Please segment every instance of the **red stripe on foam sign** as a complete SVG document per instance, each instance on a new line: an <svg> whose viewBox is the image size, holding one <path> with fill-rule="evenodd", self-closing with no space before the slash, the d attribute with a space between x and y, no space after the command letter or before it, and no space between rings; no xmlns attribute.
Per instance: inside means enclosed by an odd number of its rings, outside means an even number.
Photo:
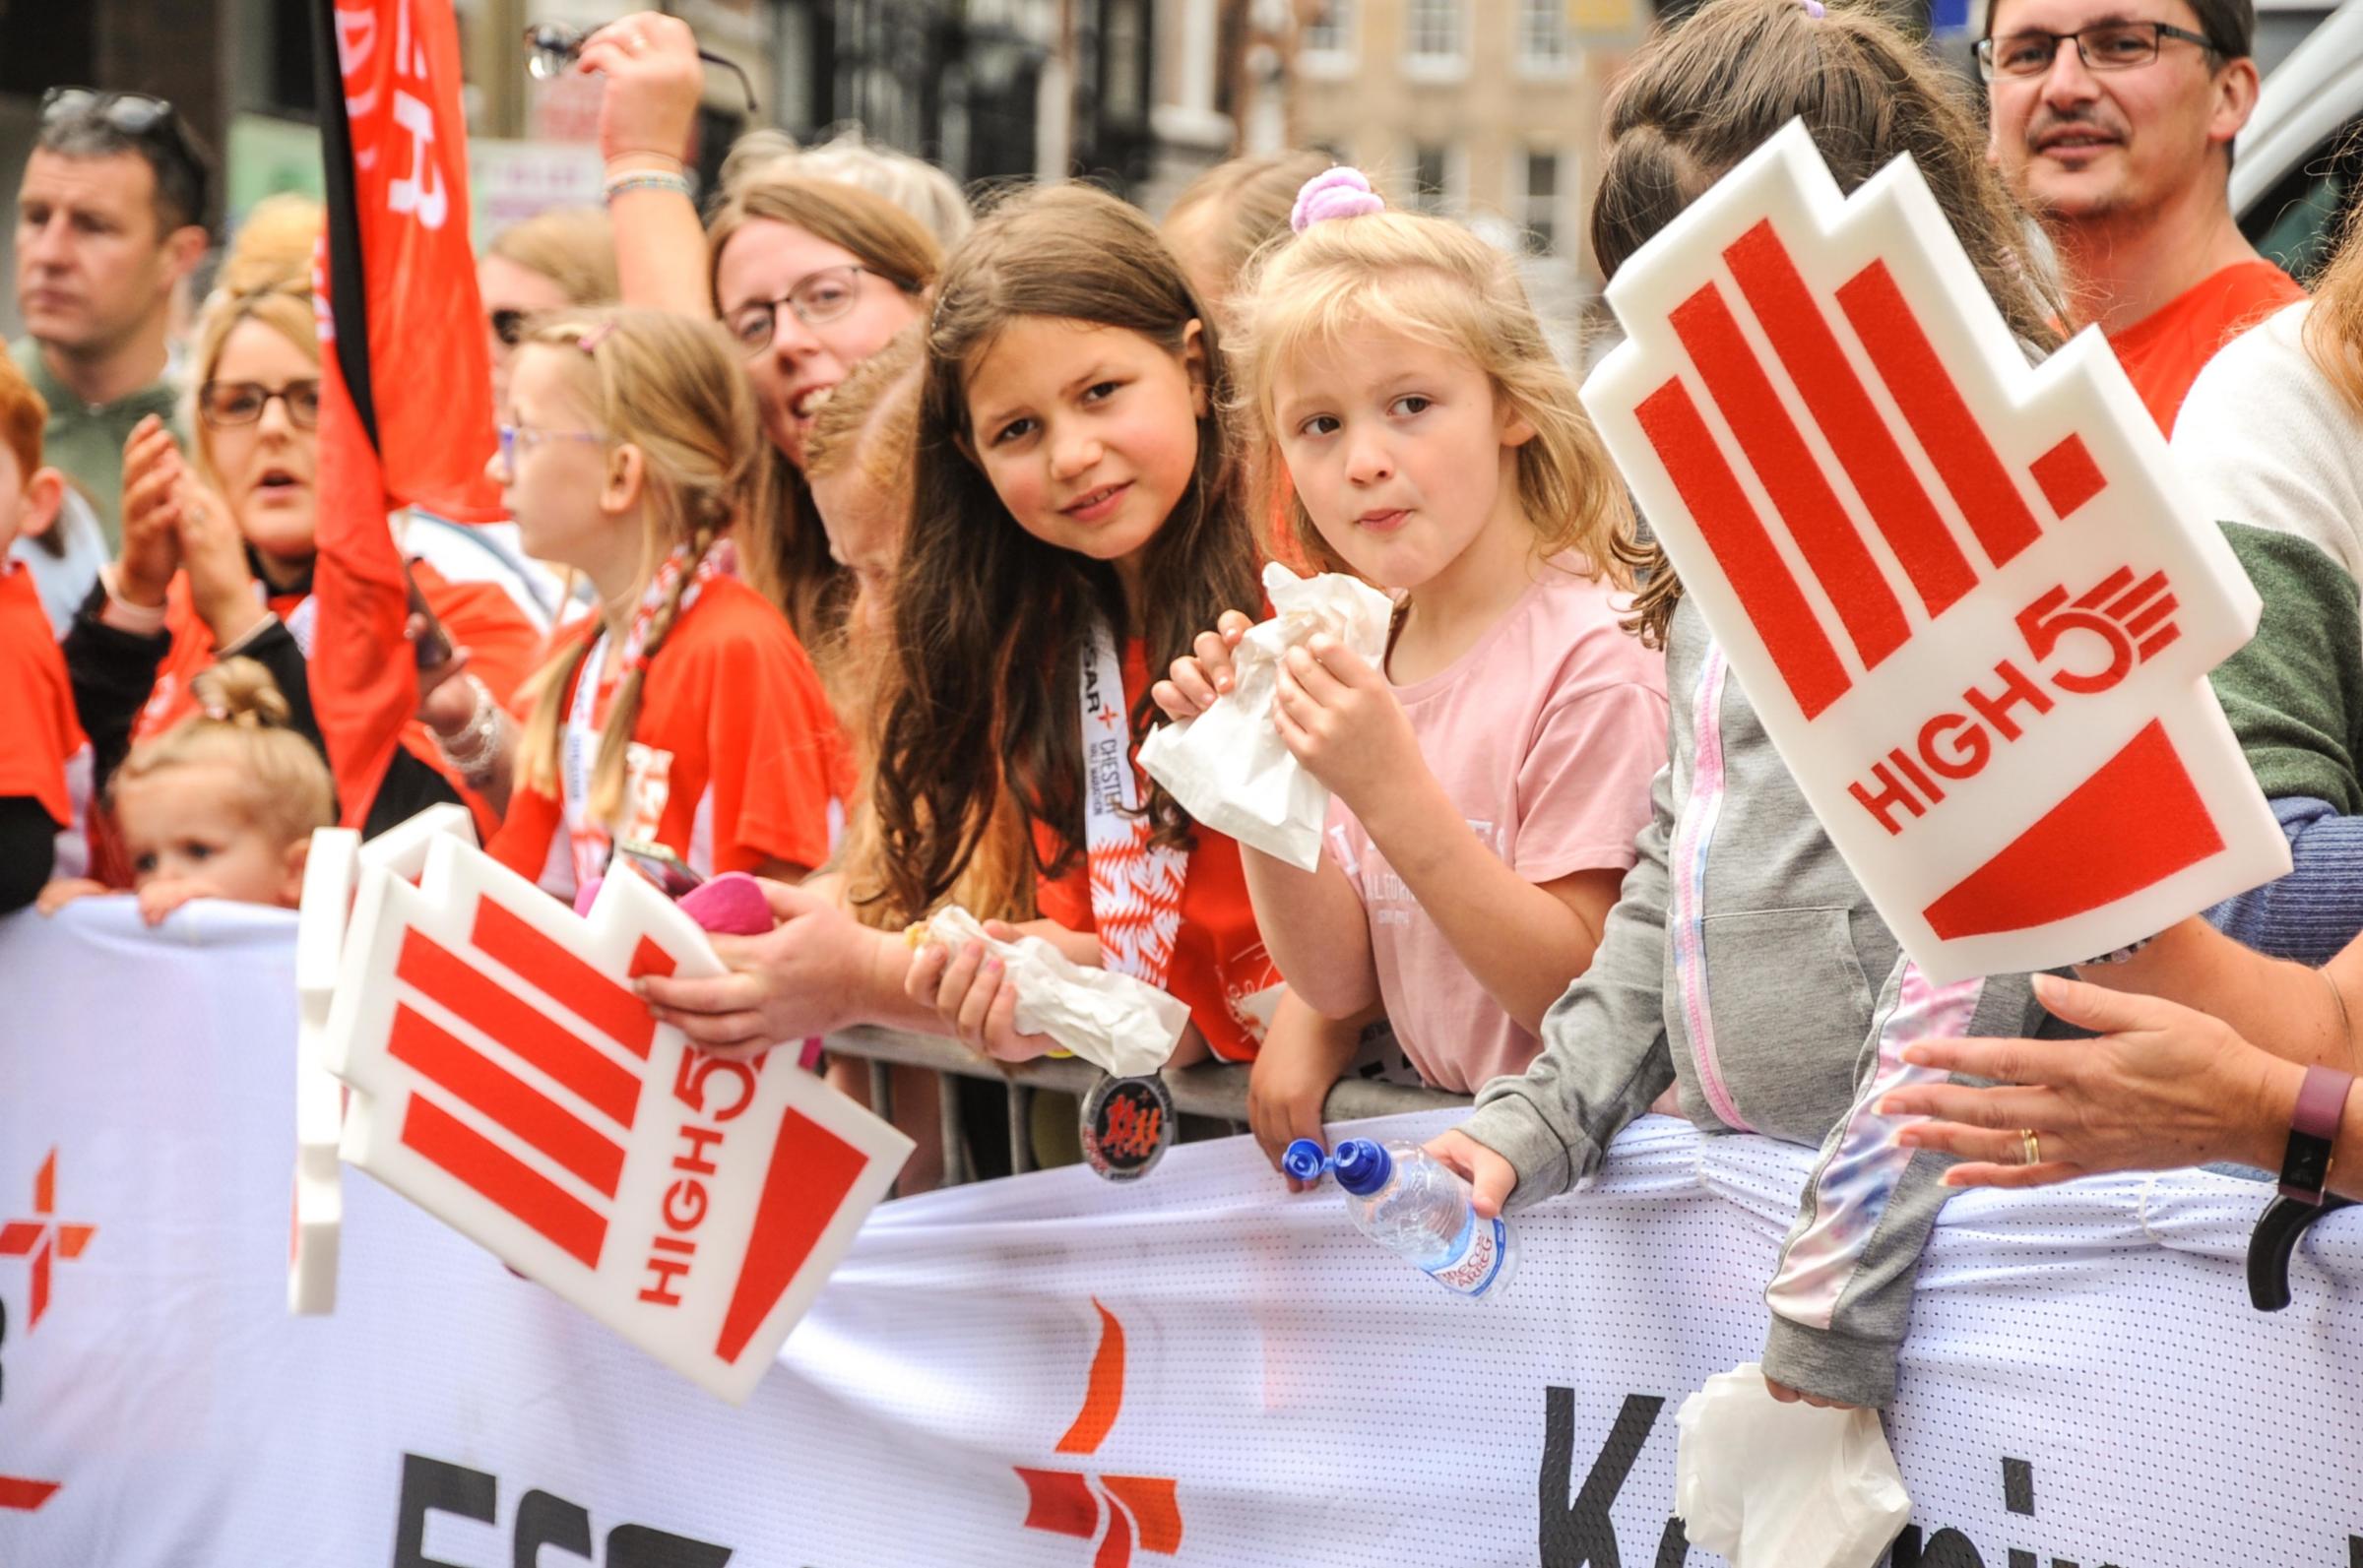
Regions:
<svg viewBox="0 0 2363 1568"><path fill-rule="evenodd" d="M1752 229L1724 253L1743 293L1793 381L1809 396L1808 411L1822 432L1932 616L1941 614L1974 586L1976 574L1912 469L1768 219Z"/></svg>
<svg viewBox="0 0 2363 1568"><path fill-rule="evenodd" d="M406 1110L401 1142L586 1266L597 1270L607 1223L599 1214L419 1094L412 1094Z"/></svg>
<svg viewBox="0 0 2363 1568"><path fill-rule="evenodd" d="M408 930L397 968L397 977L450 1010L501 1045L537 1067L628 1130L634 1118L642 1083L631 1072L420 931Z"/></svg>
<svg viewBox="0 0 2363 1568"><path fill-rule="evenodd" d="M624 1149L543 1094L408 1006L398 1005L389 1040L389 1054L452 1093L609 1198L616 1194L624 1161Z"/></svg>
<svg viewBox="0 0 2363 1568"><path fill-rule="evenodd" d="M1849 676L1683 383L1672 379L1640 403L1634 413L1800 708L1810 721L1844 694L1850 684Z"/></svg>
<svg viewBox="0 0 2363 1568"><path fill-rule="evenodd" d="M716 1344L716 1354L727 1363L734 1362L837 1215L868 1161L865 1155L792 1106L785 1111L764 1182L744 1260Z"/></svg>
<svg viewBox="0 0 2363 1568"><path fill-rule="evenodd" d="M1884 262L1876 262L1837 289L1838 299L1884 382L1994 565L2005 564L2039 536L2040 528Z"/></svg>
<svg viewBox="0 0 2363 1568"><path fill-rule="evenodd" d="M1672 324L1818 582L1821 584L1866 667L1875 667L1909 637L1909 627L1891 589L1809 448L1716 285L1709 282L1674 310Z"/></svg>
<svg viewBox="0 0 2363 1568"><path fill-rule="evenodd" d="M486 954L645 1060L651 1050L656 1025L646 1006L634 993L568 951L508 909L488 899L479 899L471 939Z"/></svg>

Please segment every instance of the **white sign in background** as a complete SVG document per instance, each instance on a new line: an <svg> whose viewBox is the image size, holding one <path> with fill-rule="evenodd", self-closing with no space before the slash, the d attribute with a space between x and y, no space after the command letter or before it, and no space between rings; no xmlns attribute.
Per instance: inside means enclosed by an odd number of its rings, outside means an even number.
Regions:
<svg viewBox="0 0 2363 1568"><path fill-rule="evenodd" d="M1898 159L1843 199L1807 131L1793 121L1622 266L1606 294L1628 336L1584 383L1583 399L1628 482L1822 825L1910 956L1935 982L2068 965L2120 947L2288 870L2288 848L2205 678L2254 632L2261 603L2216 527L2190 507L2163 440L2096 330L2031 368L1914 165Z"/></svg>
<svg viewBox="0 0 2363 1568"><path fill-rule="evenodd" d="M743 1407L725 1406L369 1179L349 1179L336 1314L289 1317L283 1288L292 1133L293 916L208 903L147 932L125 900L0 921L0 1236L50 1239L43 1309L32 1312L32 1248L0 1242L0 1563L9 1568L485 1568L586 1562L605 1568L1105 1568L1293 1563L1359 1568L1708 1564L1667 1537L1678 1404L1705 1378L1756 1353L1765 1324L1758 1288L1792 1215L1810 1152L1648 1118L1621 1138L1598 1185L1518 1216L1519 1275L1493 1308L1455 1300L1348 1229L1333 1192L1291 1199L1245 1140L1178 1148L1148 1181L1117 1188L1069 1168L882 1207ZM2267 1188L2194 1173L1954 1200L1931 1242L1890 1431L1915 1505L1901 1567L2344 1568L2363 1534L2363 1214L2327 1219L2299 1255L2292 1308L2267 1317L2247 1307L2239 1259ZM65 1226L94 1226L70 1260L53 1248ZM1448 1116L1373 1127L1417 1138Z"/></svg>

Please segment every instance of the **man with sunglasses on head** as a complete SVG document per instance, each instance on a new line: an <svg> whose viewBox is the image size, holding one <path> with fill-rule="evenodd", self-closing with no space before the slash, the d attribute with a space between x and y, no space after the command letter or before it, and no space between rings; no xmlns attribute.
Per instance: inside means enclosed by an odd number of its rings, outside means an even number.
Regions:
<svg viewBox="0 0 2363 1568"><path fill-rule="evenodd" d="M210 239L205 224L213 174L209 157L168 102L142 94L54 87L44 95L34 147L20 184L15 241L18 306L29 336L12 350L52 410L45 434L49 460L75 480L97 514L109 555L119 546L121 452L133 425L152 412L177 428L177 390L169 374L169 323L173 291L206 255Z"/></svg>
<svg viewBox="0 0 2363 1568"><path fill-rule="evenodd" d="M1990 155L2022 205L2044 224L2058 250L2076 326L2099 325L2162 431L2169 432L2190 384L2217 347L2303 292L2290 278L2258 254L2236 227L2227 193L2232 145L2256 105L2260 76L2250 55L2255 24L2253 0L1992 0L1977 57L1989 94Z"/></svg>

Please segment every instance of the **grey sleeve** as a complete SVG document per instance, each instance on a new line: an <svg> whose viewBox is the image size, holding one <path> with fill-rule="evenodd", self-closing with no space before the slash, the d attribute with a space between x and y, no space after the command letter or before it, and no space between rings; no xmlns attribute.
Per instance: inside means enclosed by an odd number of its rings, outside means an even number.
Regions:
<svg viewBox="0 0 2363 1568"><path fill-rule="evenodd" d="M1624 880L1591 966L1553 1006L1542 1025L1543 1049L1524 1074L1498 1078L1483 1087L1462 1132L1507 1159L1519 1177L1508 1203L1519 1208L1559 1195L1595 1169L1610 1139L1646 1109L1675 1077L1662 1017L1668 840L1673 819L1670 766L1652 781L1652 816L1635 841L1638 858Z"/></svg>
<svg viewBox="0 0 2363 1568"><path fill-rule="evenodd" d="M1897 1355L1908 1327L1912 1292L1926 1240L1950 1190L1941 1179L1952 1157L1901 1149L1891 1142L1895 1124L1876 1111L1879 1100L1898 1087L1934 1076L1900 1060L1902 1047L1920 1038L1959 1035L2015 1036L2030 1034L2036 1015L2027 975L2011 973L1933 987L1901 957L1883 989L1857 1077L1857 1097L1822 1146L1765 1298L1773 1316L1761 1364L1767 1377L1810 1394L1858 1406L1885 1406L1893 1398Z"/></svg>

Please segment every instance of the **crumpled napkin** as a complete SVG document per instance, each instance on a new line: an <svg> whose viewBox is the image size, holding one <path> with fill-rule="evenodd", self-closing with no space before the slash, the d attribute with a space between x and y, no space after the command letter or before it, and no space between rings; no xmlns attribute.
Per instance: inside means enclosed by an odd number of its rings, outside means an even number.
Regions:
<svg viewBox="0 0 2363 1568"><path fill-rule="evenodd" d="M1308 872L1317 869L1330 792L1290 755L1273 725L1278 666L1285 653L1323 631L1332 634L1374 666L1382 659L1393 605L1387 596L1348 574L1323 574L1302 579L1279 563L1264 567L1263 584L1276 614L1251 628L1234 653L1236 685L1196 718L1164 725L1147 736L1138 753L1139 764L1198 822Z"/></svg>
<svg viewBox="0 0 2363 1568"><path fill-rule="evenodd" d="M1685 1401L1679 1412L1675 1509L1692 1545L1720 1554L1735 1568L1870 1568L1907 1522L1911 1505L1876 1410L1831 1410L1774 1401L1756 1362L1713 1377Z"/></svg>
<svg viewBox="0 0 2363 1568"><path fill-rule="evenodd" d="M1031 935L1007 942L987 935L981 922L965 909L951 905L911 930L914 945L934 941L956 950L972 940L983 942L988 953L1002 960L1019 995L1014 1024L1021 1033L1048 1035L1067 1050L1117 1077L1138 1077L1157 1072L1173 1054L1190 1021L1186 1004L1137 978L1113 971L1076 965L1046 940Z"/></svg>

